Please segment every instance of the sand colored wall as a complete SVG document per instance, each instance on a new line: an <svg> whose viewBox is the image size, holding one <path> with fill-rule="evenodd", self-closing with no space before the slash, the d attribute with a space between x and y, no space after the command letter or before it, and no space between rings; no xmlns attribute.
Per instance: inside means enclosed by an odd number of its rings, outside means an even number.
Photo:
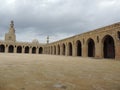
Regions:
<svg viewBox="0 0 120 90"><path fill-rule="evenodd" d="M82 57L88 57L88 43L91 38L94 42L95 46L94 46L95 47L94 49L96 50L94 52L95 55L94 56L95 58L104 58L104 50L103 49L104 49L104 39L105 37L109 36L113 38L114 41L114 49L115 49L115 59L120 59L120 52L119 52L120 51L120 39L118 34L118 32L120 32L120 23L115 23L116 24L110 25L110 26L103 27L92 31L94 31L86 32L86 33L81 34L68 38L59 41L61 41L53 42L53 43L51 43L44 46L44 49L45 50L44 53L46 53L46 54L55 54L55 55L58 55L58 52L59 52L58 50L58 46L60 46L60 55L63 55L62 53L63 53L63 43L65 45L65 52L64 52L66 56L69 56L70 48L69 48L69 43L71 43L72 44L72 56L77 56L77 43L76 43L79 40L81 42L81 52L82 52L82 55L81 55ZM56 51L54 51L54 48L56 48ZM54 51L53 53L50 53L51 51ZM52 47L52 49L50 47ZM54 53L54 52L56 52L56 53Z"/></svg>
<svg viewBox="0 0 120 90"><path fill-rule="evenodd" d="M12 20L11 22L9 32L5 34L5 41L0 41L0 52L9 53L26 53L41 54L59 55L72 56L90 57L99 58L110 58L119 59L120 61L120 23L117 23L104 27L88 32L71 37L61 40L52 43L44 44L40 44L37 40L33 40L33 42L18 42L16 41L16 37L15 33L14 24ZM28 52L27 50L26 48L28 48ZM11 47L12 49L10 49ZM13 49L13 51L11 50Z"/></svg>
<svg viewBox="0 0 120 90"><path fill-rule="evenodd" d="M33 42L17 42L16 39L15 31L14 27L14 23L15 22L11 21L9 30L5 35L5 41L0 41L0 52L7 53L26 53L25 50L26 47L30 48L28 50L28 54L32 53L35 54L42 54L44 50L43 51L44 47L43 49L44 45L42 44L38 44L40 43L36 40L31 41Z"/></svg>

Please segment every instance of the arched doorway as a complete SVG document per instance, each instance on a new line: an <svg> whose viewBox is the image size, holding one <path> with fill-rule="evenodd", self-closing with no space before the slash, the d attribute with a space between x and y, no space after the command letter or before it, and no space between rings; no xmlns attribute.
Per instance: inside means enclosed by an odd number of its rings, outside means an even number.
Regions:
<svg viewBox="0 0 120 90"><path fill-rule="evenodd" d="M95 57L95 44L93 39L88 39L88 57Z"/></svg>
<svg viewBox="0 0 120 90"><path fill-rule="evenodd" d="M8 48L8 52L11 53L15 52L14 51L14 49L13 45L10 45Z"/></svg>
<svg viewBox="0 0 120 90"><path fill-rule="evenodd" d="M58 45L58 55L60 55L60 45Z"/></svg>
<svg viewBox="0 0 120 90"><path fill-rule="evenodd" d="M36 47L33 47L32 50L32 54L35 54L36 52Z"/></svg>
<svg viewBox="0 0 120 90"><path fill-rule="evenodd" d="M71 56L72 56L72 43L70 43L72 42L68 43L68 51L69 51L68 55Z"/></svg>
<svg viewBox="0 0 120 90"><path fill-rule="evenodd" d="M39 54L42 54L43 52L43 48L41 46L39 49Z"/></svg>
<svg viewBox="0 0 120 90"><path fill-rule="evenodd" d="M4 45L0 45L0 52L5 52L5 46Z"/></svg>
<svg viewBox="0 0 120 90"><path fill-rule="evenodd" d="M29 53L29 47L27 46L26 45L24 53Z"/></svg>
<svg viewBox="0 0 120 90"><path fill-rule="evenodd" d="M66 49L65 44L63 44L63 50L62 55L65 55Z"/></svg>
<svg viewBox="0 0 120 90"><path fill-rule="evenodd" d="M82 56L82 46L80 41L78 39L76 43L77 51L76 49L77 53L77 56Z"/></svg>
<svg viewBox="0 0 120 90"><path fill-rule="evenodd" d="M22 48L23 47L19 46L17 48L17 53L22 53Z"/></svg>
<svg viewBox="0 0 120 90"><path fill-rule="evenodd" d="M103 39L103 48L104 58L115 58L115 51L114 40L110 35L106 35Z"/></svg>

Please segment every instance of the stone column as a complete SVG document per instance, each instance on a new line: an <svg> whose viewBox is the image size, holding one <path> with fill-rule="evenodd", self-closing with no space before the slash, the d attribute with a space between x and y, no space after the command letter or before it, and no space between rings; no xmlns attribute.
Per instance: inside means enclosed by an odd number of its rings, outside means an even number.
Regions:
<svg viewBox="0 0 120 90"><path fill-rule="evenodd" d="M95 43L95 58L102 58L103 57L102 52L102 43L98 42L100 43Z"/></svg>
<svg viewBox="0 0 120 90"><path fill-rule="evenodd" d="M60 55L63 55L63 48L61 44L60 45Z"/></svg>
<svg viewBox="0 0 120 90"><path fill-rule="evenodd" d="M76 49L77 48L75 44L73 44L73 56L77 56Z"/></svg>
<svg viewBox="0 0 120 90"><path fill-rule="evenodd" d="M28 48L30 49L29 54L32 54L32 47Z"/></svg>
<svg viewBox="0 0 120 90"><path fill-rule="evenodd" d="M66 45L66 56L69 56L69 51L68 42Z"/></svg>
<svg viewBox="0 0 120 90"><path fill-rule="evenodd" d="M47 54L49 54L49 48L47 46Z"/></svg>
<svg viewBox="0 0 120 90"><path fill-rule="evenodd" d="M51 55L53 55L53 47L51 45Z"/></svg>
<svg viewBox="0 0 120 90"><path fill-rule="evenodd" d="M26 48L22 47L22 53L25 53L25 49Z"/></svg>
<svg viewBox="0 0 120 90"><path fill-rule="evenodd" d="M56 47L56 55L58 55L58 44Z"/></svg>
<svg viewBox="0 0 120 90"><path fill-rule="evenodd" d="M49 47L49 53L51 56L51 47Z"/></svg>
<svg viewBox="0 0 120 90"><path fill-rule="evenodd" d="M5 53L8 53L8 45L6 45L5 49Z"/></svg>
<svg viewBox="0 0 120 90"><path fill-rule="evenodd" d="M44 54L48 54L48 48L46 47Z"/></svg>
<svg viewBox="0 0 120 90"><path fill-rule="evenodd" d="M119 39L115 41L115 46L114 44L115 48L115 59L120 60L120 43Z"/></svg>
<svg viewBox="0 0 120 90"><path fill-rule="evenodd" d="M50 46L48 49L48 54L50 54Z"/></svg>
<svg viewBox="0 0 120 90"><path fill-rule="evenodd" d="M65 44L65 56L67 56L67 44Z"/></svg>
<svg viewBox="0 0 120 90"><path fill-rule="evenodd" d="M14 47L14 52L12 53L17 53L17 47L18 46Z"/></svg>
<svg viewBox="0 0 120 90"><path fill-rule="evenodd" d="M37 46L36 50L36 54L39 54L39 48Z"/></svg>
<svg viewBox="0 0 120 90"><path fill-rule="evenodd" d="M82 47L82 57L87 57L88 55L88 51L87 50L88 48L86 44L83 44Z"/></svg>
<svg viewBox="0 0 120 90"><path fill-rule="evenodd" d="M77 56L77 46L75 44L75 56Z"/></svg>
<svg viewBox="0 0 120 90"><path fill-rule="evenodd" d="M42 54L46 54L46 48L44 46Z"/></svg>

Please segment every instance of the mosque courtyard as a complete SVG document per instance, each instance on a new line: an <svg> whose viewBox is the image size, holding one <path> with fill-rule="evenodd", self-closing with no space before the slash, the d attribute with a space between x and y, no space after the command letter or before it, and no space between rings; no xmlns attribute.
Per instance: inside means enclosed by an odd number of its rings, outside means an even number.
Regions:
<svg viewBox="0 0 120 90"><path fill-rule="evenodd" d="M39 55L33 54L7 54L1 53L0 56L0 90L120 90L120 61L109 59L111 60L103 59L86 58L78 57L63 56L47 55L43 54Z"/></svg>

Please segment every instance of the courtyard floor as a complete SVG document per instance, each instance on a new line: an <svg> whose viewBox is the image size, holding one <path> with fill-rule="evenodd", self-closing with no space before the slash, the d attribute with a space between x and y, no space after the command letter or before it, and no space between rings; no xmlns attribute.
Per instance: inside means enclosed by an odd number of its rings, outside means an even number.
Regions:
<svg viewBox="0 0 120 90"><path fill-rule="evenodd" d="M11 54L0 54L0 90L120 90L120 61L111 60L103 59L96 59L88 58L74 57L47 55L39 55Z"/></svg>

